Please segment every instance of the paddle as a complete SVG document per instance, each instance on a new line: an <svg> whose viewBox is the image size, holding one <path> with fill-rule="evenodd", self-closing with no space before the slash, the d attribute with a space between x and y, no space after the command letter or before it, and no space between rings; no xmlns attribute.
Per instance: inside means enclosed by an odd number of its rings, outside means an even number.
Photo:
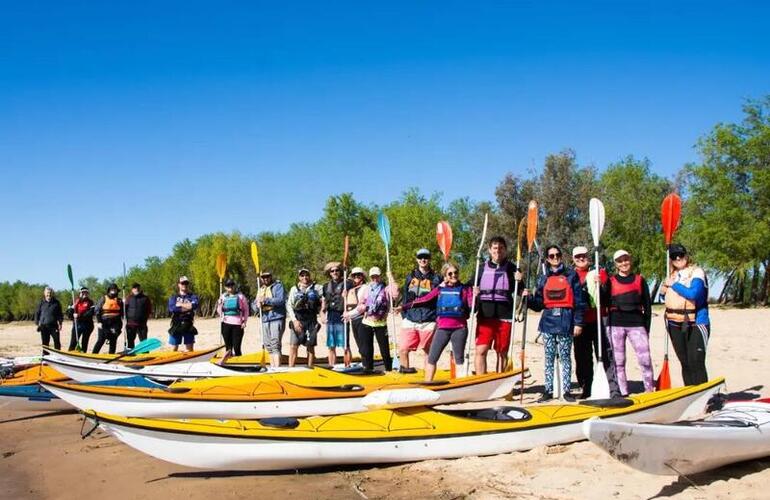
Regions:
<svg viewBox="0 0 770 500"><path fill-rule="evenodd" d="M517 301L519 293L519 281L517 280L514 285L514 289L512 313L512 326L509 359L511 363L511 368L513 367L514 345L517 308ZM522 217L519 223L518 227L516 245L516 271L520 271L521 259L521 249L523 241L526 217ZM519 307L522 302L519 301Z"/></svg>
<svg viewBox="0 0 770 500"><path fill-rule="evenodd" d="M605 220L605 210L602 202L596 198L591 198L589 205L589 215L592 237L595 248L595 254L594 259L599 290L595 297L597 313L598 356L593 371L594 375L591 388L591 397L588 399L608 399L610 395L609 383L604 369L603 358L603 348L602 343L604 326L602 322L601 305L601 276L600 272L599 259L600 238L604 228Z"/></svg>
<svg viewBox="0 0 770 500"><path fill-rule="evenodd" d="M124 261L123 264L123 283L122 298L123 302L122 306L123 318L123 324L127 327L127 322L126 299L126 288L127 284L126 271L126 266ZM128 350L127 341L127 330L124 335L124 350Z"/></svg>
<svg viewBox="0 0 770 500"><path fill-rule="evenodd" d="M71 287L71 293L73 309L73 314L76 313L75 293L74 284L73 274L71 265L69 263L67 266L67 272L69 280ZM77 345L77 350L82 352L83 350L81 345L81 341L78 329L77 322L77 318L73 317L73 323L75 330Z"/></svg>
<svg viewBox="0 0 770 500"><path fill-rule="evenodd" d="M222 252L217 255L215 263L215 267L217 274L219 278L219 301L223 300L222 299L223 291L223 280L226 272L227 262L227 258L226 253ZM229 349L223 356L222 360L219 361L221 366L230 353Z"/></svg>
<svg viewBox="0 0 770 500"><path fill-rule="evenodd" d="M260 281L261 277L260 276L261 272L260 268L258 248L256 242L252 241L250 249L251 251L251 257L257 277L256 281L257 283L257 297L259 297L261 289ZM260 370L264 369L265 361L265 346L261 306L257 314L258 327L262 342Z"/></svg>
<svg viewBox="0 0 770 500"><path fill-rule="evenodd" d="M115 358L109 359L104 363L107 364L116 361L125 357L133 355L138 353L142 353L149 352L163 346L160 340L156 338L150 338L140 342L133 348L128 350L123 354L120 355Z"/></svg>
<svg viewBox="0 0 770 500"><path fill-rule="evenodd" d="M389 220L386 214L381 210L378 215L378 232L384 244L386 252L386 266L387 276L391 275L390 255L389 251L391 240L391 230ZM392 324L392 330L393 348L394 352L392 368L394 370L400 369L400 361L398 357L398 343L397 334L395 326L395 319L392 313L393 309L393 301L392 296L388 291L389 305L389 310L388 315ZM388 286L392 285L388 282Z"/></svg>
<svg viewBox="0 0 770 500"><path fill-rule="evenodd" d="M670 255L668 251L668 247L671 243L674 235L681 221L681 198L675 193L671 193L664 198L661 207L661 216L662 226L666 248L666 278L671 274L671 268ZM661 370L656 382L656 390L671 389L671 384L669 366L669 346L668 323L664 313L664 323L666 328L664 360Z"/></svg>
<svg viewBox="0 0 770 500"><path fill-rule="evenodd" d="M470 372L470 348L475 338L475 333L477 324L476 315L476 300L474 297L469 318L469 329L466 346L465 357L465 376L469 376ZM488 213L485 213L484 222L480 242L476 256L476 263L473 284L478 287L479 277L479 269L481 261L481 257L485 241L488 225Z"/></svg>
<svg viewBox="0 0 770 500"><path fill-rule="evenodd" d="M537 233L538 223L538 205L535 200L531 200L528 205L527 222L527 228L526 232L528 253L527 258L528 263L525 287L528 291L530 286L531 262L531 256ZM524 310L524 316L522 338L522 346L520 356L521 368L523 374L525 367L525 359L526 339L528 319L528 301L525 296L523 304ZM523 403L524 384L522 382L520 394L520 403Z"/></svg>
<svg viewBox="0 0 770 500"><path fill-rule="evenodd" d="M447 221L438 221L436 232L437 243L443 256L444 263L447 263L451 252L453 237L451 226ZM456 378L456 365L453 354L450 350L450 378Z"/></svg>
<svg viewBox="0 0 770 500"><path fill-rule="evenodd" d="M342 264L343 268L343 309L347 312L348 278L347 271L348 273L349 244L349 236L345 234L344 241L343 260ZM343 363L345 367L349 367L351 365L352 357L350 346L350 328L351 326L349 321L344 321L345 333L345 348L343 358Z"/></svg>

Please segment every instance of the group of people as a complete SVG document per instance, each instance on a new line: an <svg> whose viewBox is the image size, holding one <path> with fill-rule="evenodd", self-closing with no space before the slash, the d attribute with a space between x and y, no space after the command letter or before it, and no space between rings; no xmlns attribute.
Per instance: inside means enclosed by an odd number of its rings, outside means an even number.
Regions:
<svg viewBox="0 0 770 500"><path fill-rule="evenodd" d="M545 347L545 387L540 401L552 400L555 362L560 359L562 397L569 401L576 399L571 392L572 354L581 398L591 397L594 356L598 356L598 335L602 335L602 358L612 397L629 394L626 372L626 344L629 340L641 368L645 392L655 390L649 340L652 315L650 293L645 279L632 271L632 257L626 249L614 252L615 275L609 276L604 269L591 273L590 255L584 245L573 248L571 268L564 264L562 250L556 245L548 246L532 292L526 288L521 271L508 259L506 239L496 236L488 241L488 255L475 278L462 283L457 265L445 262L438 273L431 265L431 252L423 247L415 253L415 267L406 277L400 288L390 272L385 283L380 268L353 267L346 278L342 263L332 261L324 267L328 282L317 284L308 268L299 269L296 283L289 290L268 270L262 270L256 298L251 304L232 279L226 281L216 308L221 320L221 333L228 353L240 356L245 327L253 309L260 319L263 348L268 351L272 367L280 366L282 338L288 324L289 336L289 367L296 364L300 345L306 348L308 365L313 366L319 333L325 324L329 365L337 363L338 349L349 352L353 338L365 371L374 370L375 340L387 371L393 368L387 322L390 315L401 313L397 352L401 373L415 373L409 356L418 349L426 352L425 377L431 381L443 350L450 344L454 364L463 366L469 333L468 321L474 309L476 321L474 366L476 375L487 373L487 354L491 348L497 353L497 371L508 369L512 326L516 318L514 295L518 289L522 307L542 312L538 328ZM682 368L683 381L688 385L706 382L705 354L709 335L708 284L704 271L695 265L684 246L673 243L668 250L673 269L659 290L665 302L665 324ZM124 305L113 283L95 305L84 287L68 311L74 321L69 349L86 350L95 319L99 326L94 352L98 353L106 341L114 354L125 317L128 348L147 337L147 321L152 313L152 303L135 282ZM182 276L167 304L172 317L168 343L176 350L182 344L192 351L197 333L193 320L200 301L190 289L189 278ZM56 348L60 348L59 333L63 320L62 307L47 287L34 317L44 346L52 339ZM603 307L599 313L593 303L597 293Z"/></svg>

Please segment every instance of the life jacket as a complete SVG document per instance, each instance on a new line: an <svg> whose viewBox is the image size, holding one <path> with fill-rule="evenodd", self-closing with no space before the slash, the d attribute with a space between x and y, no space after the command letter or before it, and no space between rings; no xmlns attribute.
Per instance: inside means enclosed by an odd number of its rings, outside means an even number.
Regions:
<svg viewBox="0 0 770 500"><path fill-rule="evenodd" d="M447 286L443 287L440 287L436 307L438 317L448 317L461 318L466 316L466 308L462 298L463 286L461 285L451 287Z"/></svg>
<svg viewBox="0 0 770 500"><path fill-rule="evenodd" d="M273 306L271 305L264 304L264 300L273 298L272 288L275 283L272 283L268 286L261 286L258 292L257 297L263 300L263 304L261 308L262 313L266 313L273 309Z"/></svg>
<svg viewBox="0 0 770 500"><path fill-rule="evenodd" d="M225 316L236 316L240 315L240 303L238 293L233 295L224 295L222 305L222 311Z"/></svg>
<svg viewBox="0 0 770 500"><path fill-rule="evenodd" d="M80 316L84 315L93 305L93 301L89 298L85 299L77 299L74 308L74 312Z"/></svg>
<svg viewBox="0 0 770 500"><path fill-rule="evenodd" d="M479 285L480 289L479 297L481 301L511 302L511 284L509 281L508 272L509 260L493 269L488 260L484 265Z"/></svg>
<svg viewBox="0 0 770 500"><path fill-rule="evenodd" d="M305 290L301 290L299 286L297 286L297 293L295 294L292 306L295 312L300 315L310 317L315 315L320 311L321 297L316 289L316 285L313 281Z"/></svg>
<svg viewBox="0 0 770 500"><path fill-rule="evenodd" d="M332 311L343 312L344 308L343 301L343 296L345 284L344 280L337 283L332 281L329 282L324 285L324 296L327 302L327 308Z"/></svg>
<svg viewBox="0 0 770 500"><path fill-rule="evenodd" d="M121 316L121 305L119 301L120 299L116 297L112 298L107 295L105 295L103 304L101 310L101 314L102 318L112 318Z"/></svg>
<svg viewBox="0 0 770 500"><path fill-rule="evenodd" d="M427 294L433 289L433 282L437 275L431 270L425 274L421 273L417 268L410 273L409 280L407 287L407 294L406 301L410 302Z"/></svg>
<svg viewBox="0 0 770 500"><path fill-rule="evenodd" d="M574 308L574 297L572 287L565 273L558 275L552 275L547 277L543 290L543 301L545 309L562 308Z"/></svg>
<svg viewBox="0 0 770 500"><path fill-rule="evenodd" d="M358 292L362 285L358 285L347 290L347 296L346 305L348 311L355 309L358 305Z"/></svg>
<svg viewBox="0 0 770 500"><path fill-rule="evenodd" d="M387 313L389 306L385 291L385 287L383 284L379 284L376 288L370 285L366 300L366 314L367 316L377 320L382 319Z"/></svg>
<svg viewBox="0 0 770 500"><path fill-rule="evenodd" d="M696 314L697 307L694 301L685 298L678 294L670 287L665 294L665 316L668 321L694 323L696 320ZM700 278L708 286L705 275L702 269L691 266L677 273L677 282L688 286L693 278Z"/></svg>
<svg viewBox="0 0 770 500"><path fill-rule="evenodd" d="M585 324L595 323L597 319L597 314L596 307L591 305L590 299L586 301L586 307L584 310L584 314L583 318ZM585 288L587 287L586 281L588 273L592 271L587 268L583 269L574 268L574 270L580 280L581 285ZM602 285L607 282L607 275L604 269L599 270ZM608 313L608 309L606 304L602 304L602 316L606 317Z"/></svg>
<svg viewBox="0 0 770 500"><path fill-rule="evenodd" d="M642 275L636 274L632 283L623 283L618 280L617 275L611 277L611 286L610 311L633 312L642 312Z"/></svg>

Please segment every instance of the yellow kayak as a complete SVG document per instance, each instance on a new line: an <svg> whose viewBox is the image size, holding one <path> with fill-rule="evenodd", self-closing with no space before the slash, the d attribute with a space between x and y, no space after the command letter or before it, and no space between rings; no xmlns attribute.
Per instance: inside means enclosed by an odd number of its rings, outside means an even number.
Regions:
<svg viewBox="0 0 770 500"><path fill-rule="evenodd" d="M174 351L160 351L122 357L116 360L121 355L117 354L100 354L86 353L78 351L68 351L56 349L48 346L42 346L48 357L70 361L74 361L94 363L105 363L112 360L122 364L134 364L147 366L168 364L184 362L191 362L208 361L214 357L221 346L216 348L190 352Z"/></svg>

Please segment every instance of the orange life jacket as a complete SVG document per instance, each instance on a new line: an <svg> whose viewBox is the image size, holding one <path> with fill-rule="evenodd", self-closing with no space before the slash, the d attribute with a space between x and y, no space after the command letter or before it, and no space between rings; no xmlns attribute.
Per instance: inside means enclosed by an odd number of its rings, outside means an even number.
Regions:
<svg viewBox="0 0 770 500"><path fill-rule="evenodd" d="M121 316L121 305L118 298L113 298L106 296L101 310L102 312L102 318L111 318Z"/></svg>

